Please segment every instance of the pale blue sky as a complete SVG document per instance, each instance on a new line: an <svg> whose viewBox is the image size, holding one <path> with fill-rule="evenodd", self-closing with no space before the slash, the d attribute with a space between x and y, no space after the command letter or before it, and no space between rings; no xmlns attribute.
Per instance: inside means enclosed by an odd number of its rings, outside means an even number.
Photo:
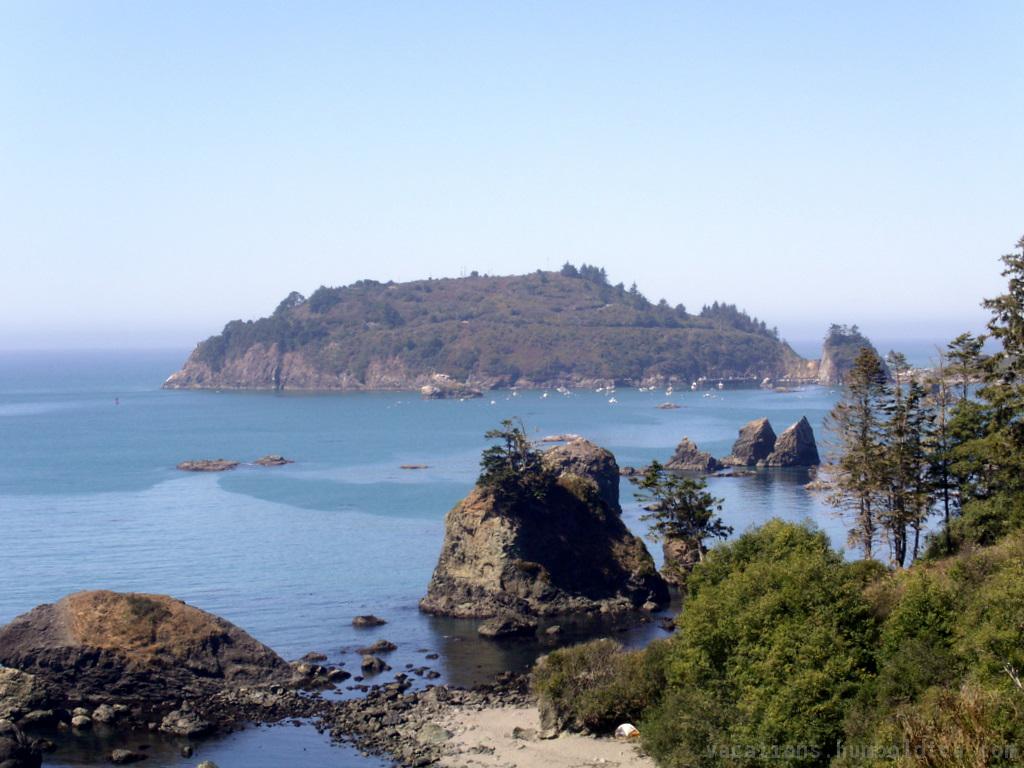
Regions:
<svg viewBox="0 0 1024 768"><path fill-rule="evenodd" d="M878 336L942 337L983 322L978 300L1001 289L997 260L1024 231L1024 53L1023 2L358 2L4 2L0 7L0 347L188 346L234 319L266 315L285 294L369 277L382 280L555 268L567 259L605 265L613 281L636 282L646 295L695 308L714 299L736 302L794 339L820 336L829 322L855 322Z"/></svg>

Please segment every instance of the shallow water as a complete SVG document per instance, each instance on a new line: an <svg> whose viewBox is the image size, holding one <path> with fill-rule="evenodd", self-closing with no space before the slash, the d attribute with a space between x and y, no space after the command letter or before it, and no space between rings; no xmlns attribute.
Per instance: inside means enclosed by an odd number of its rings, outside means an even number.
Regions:
<svg viewBox="0 0 1024 768"><path fill-rule="evenodd" d="M577 432L612 450L621 465L642 465L654 458L666 459L684 434L715 455L726 455L741 424L767 415L778 433L805 414L821 440L821 421L836 395L818 386L786 394L754 390L673 394L619 389L614 405L606 393L500 392L472 401L422 401L413 393L293 394L161 391L158 385L185 357L185 353L7 353L0 361L0 622L79 589L105 588L170 594L231 620L290 659L319 650L333 663L359 661L353 649L384 636L400 646L387 660L396 670L429 663L447 681L469 686L507 668L523 668L551 642L493 644L476 638L476 622L431 618L416 610L440 550L445 512L472 488L485 432L504 418L521 416L532 436ZM774 517L814 520L841 546L842 526L817 496L803 489L807 473L772 471L749 477L711 478L711 490L725 500L723 517L740 532ZM325 741L309 729L256 729L215 743L220 765L280 765L267 757L281 740L309 750ZM268 453L281 453L297 463L273 468L246 466L221 474L182 474L174 465L183 459L223 457L249 461ZM635 532L643 532L630 484L622 481L623 515ZM662 632L652 623L615 634L631 645L643 644ZM387 618L387 626L358 631L349 624L353 615L371 612ZM573 641L596 629L566 626L561 642ZM336 748L332 765L363 759ZM183 764L155 754L147 766ZM654 406L669 399L683 407L661 411ZM427 470L401 470L401 464L428 464ZM423 661L430 651L441 655L437 661ZM72 751L81 761L89 750Z"/></svg>

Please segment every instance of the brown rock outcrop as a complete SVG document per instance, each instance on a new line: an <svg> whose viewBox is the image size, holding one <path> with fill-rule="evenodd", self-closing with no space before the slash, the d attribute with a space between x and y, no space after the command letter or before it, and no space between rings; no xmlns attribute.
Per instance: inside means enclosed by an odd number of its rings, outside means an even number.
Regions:
<svg viewBox="0 0 1024 768"><path fill-rule="evenodd" d="M802 417L799 421L790 426L779 435L775 443L774 449L764 462L765 466L780 467L803 467L816 466L821 463L812 427L806 417Z"/></svg>
<svg viewBox="0 0 1024 768"><path fill-rule="evenodd" d="M61 690L67 698L82 700L107 696L121 700L162 701L189 692L215 691L225 687L290 681L291 669L276 653L227 621L167 596L101 591L72 593L55 604L41 605L0 629L0 664L26 672Z"/></svg>
<svg viewBox="0 0 1024 768"><path fill-rule="evenodd" d="M684 437L677 446L673 455L665 465L667 469L708 474L720 470L723 465L709 453L704 451L700 451L697 445L687 437Z"/></svg>
<svg viewBox="0 0 1024 768"><path fill-rule="evenodd" d="M478 486L446 515L444 544L426 596L419 605L424 612L451 616L485 618L508 614L545 615L605 609L633 609L651 600L659 604L667 603L668 590L643 542L630 533L622 520L618 497L619 470L611 453L583 439L544 452L544 464L550 472L550 483L542 499L500 499L494 489Z"/></svg>
<svg viewBox="0 0 1024 768"><path fill-rule="evenodd" d="M767 459L774 449L776 440L776 435L767 418L763 417L749 422L740 429L738 438L732 448L731 454L722 460L722 464L729 466L755 466L760 462Z"/></svg>
<svg viewBox="0 0 1024 768"><path fill-rule="evenodd" d="M681 587L685 585L688 575L700 560L700 553L693 544L680 539L664 539L662 545L664 560L664 564L661 572L666 581L674 586Z"/></svg>

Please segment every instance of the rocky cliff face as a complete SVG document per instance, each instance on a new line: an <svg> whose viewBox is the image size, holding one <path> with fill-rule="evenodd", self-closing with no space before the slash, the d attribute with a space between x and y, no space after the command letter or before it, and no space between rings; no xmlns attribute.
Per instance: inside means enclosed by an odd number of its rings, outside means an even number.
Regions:
<svg viewBox="0 0 1024 768"><path fill-rule="evenodd" d="M776 436L767 418L763 417L749 422L741 428L738 438L734 444L730 455L722 460L723 464L731 466L754 466L768 458L775 446Z"/></svg>
<svg viewBox="0 0 1024 768"><path fill-rule="evenodd" d="M224 686L289 681L292 670L277 654L228 622L167 596L97 591L72 594L55 603L39 606L0 629L0 664L22 671L61 691L71 701L110 696L122 700L163 701L187 691L217 690Z"/></svg>
<svg viewBox="0 0 1024 768"><path fill-rule="evenodd" d="M667 469L708 474L721 469L721 463L707 452L699 450L698 446L688 437L684 437L676 448L674 454L665 465Z"/></svg>
<svg viewBox="0 0 1024 768"><path fill-rule="evenodd" d="M486 618L510 612L543 615L610 609L633 609L651 600L659 605L668 602L667 588L643 542L629 532L621 518L618 496L619 471L611 453L581 438L544 452L544 462L554 477L544 499L512 503L497 498L494 491L479 486L447 514L442 551L426 596L419 605L424 612L461 617Z"/></svg>
<svg viewBox="0 0 1024 768"><path fill-rule="evenodd" d="M806 417L802 417L799 421L789 427L778 436L772 452L765 461L765 466L780 467L807 467L820 465L820 459L813 430Z"/></svg>

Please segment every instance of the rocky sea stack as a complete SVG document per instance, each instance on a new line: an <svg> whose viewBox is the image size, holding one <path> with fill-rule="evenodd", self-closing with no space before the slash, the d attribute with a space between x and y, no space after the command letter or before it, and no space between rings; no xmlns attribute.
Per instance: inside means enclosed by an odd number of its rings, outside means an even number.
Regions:
<svg viewBox="0 0 1024 768"><path fill-rule="evenodd" d="M861 333L856 325L848 326L832 324L824 341L817 377L818 383L824 386L838 386L843 384L845 377L850 370L857 355L862 348L868 348L878 354L870 340Z"/></svg>
<svg viewBox="0 0 1024 768"><path fill-rule="evenodd" d="M799 421L789 427L777 438L772 452L765 461L766 466L777 467L816 466L820 464L820 459L813 430L806 417L802 417Z"/></svg>
<svg viewBox="0 0 1024 768"><path fill-rule="evenodd" d="M117 700L123 702L164 702L181 696L215 692L226 687L289 682L293 672L287 663L270 649L230 623L168 596L102 591L74 593L53 604L39 606L0 629L0 664L34 676L36 683L59 692L69 702Z"/></svg>
<svg viewBox="0 0 1024 768"><path fill-rule="evenodd" d="M809 467L821 464L813 429L805 416L789 427L777 437L767 417L763 417L749 422L741 428L738 439L734 444L730 455L722 459L722 464L729 466L750 467Z"/></svg>
<svg viewBox="0 0 1024 768"><path fill-rule="evenodd" d="M718 471L723 465L707 451L700 451L697 445L687 437L684 437L677 446L673 455L665 465L666 468L671 470L709 474Z"/></svg>
<svg viewBox="0 0 1024 768"><path fill-rule="evenodd" d="M541 454L542 484L533 494L515 497L481 483L447 514L442 552L420 609L429 613L461 617L488 618L507 614L546 615L586 611L636 609L650 601L662 606L668 599L667 588L642 540L630 533L621 518L619 502L619 469L612 453L588 441L578 438Z"/></svg>
<svg viewBox="0 0 1024 768"><path fill-rule="evenodd" d="M723 459L722 463L729 466L752 467L767 459L774 449L776 439L776 435L768 419L763 417L749 422L741 428L739 435L732 448L731 454Z"/></svg>

